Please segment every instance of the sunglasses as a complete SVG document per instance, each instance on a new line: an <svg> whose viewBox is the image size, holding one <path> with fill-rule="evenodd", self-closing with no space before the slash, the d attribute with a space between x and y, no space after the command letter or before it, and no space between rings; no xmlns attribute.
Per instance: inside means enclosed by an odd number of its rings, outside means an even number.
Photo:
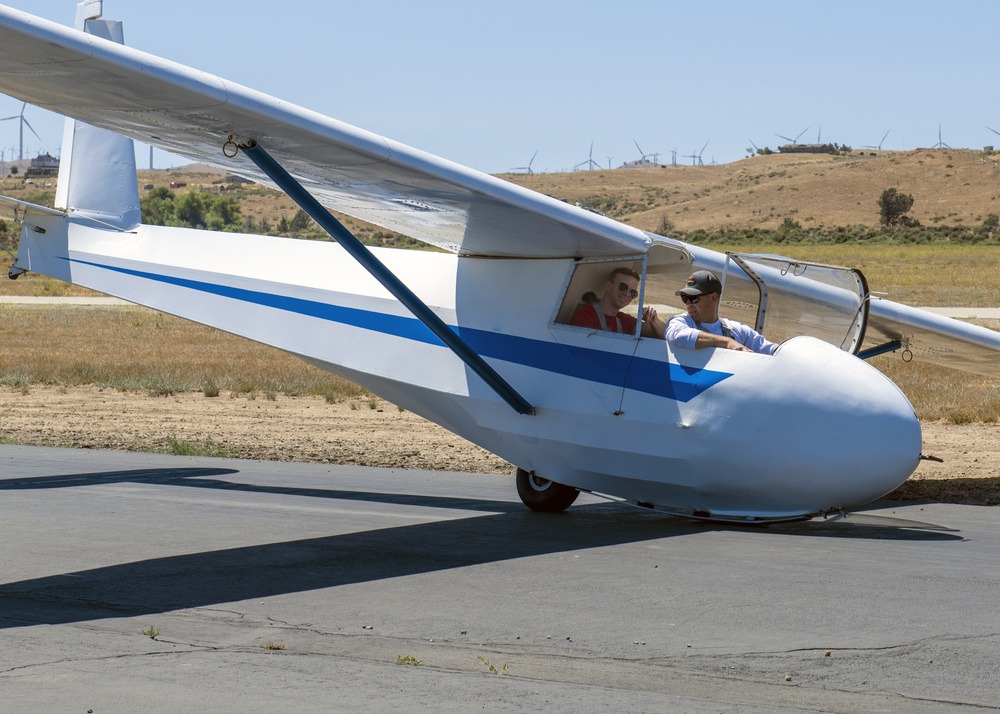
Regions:
<svg viewBox="0 0 1000 714"><path fill-rule="evenodd" d="M630 294L631 298L634 299L638 296L638 290L630 288L628 284L624 282L620 282L617 287L618 291L624 293Z"/></svg>
<svg viewBox="0 0 1000 714"><path fill-rule="evenodd" d="M693 296L689 296L685 294L681 294L681 299L684 304L697 304L702 296L703 295Z"/></svg>

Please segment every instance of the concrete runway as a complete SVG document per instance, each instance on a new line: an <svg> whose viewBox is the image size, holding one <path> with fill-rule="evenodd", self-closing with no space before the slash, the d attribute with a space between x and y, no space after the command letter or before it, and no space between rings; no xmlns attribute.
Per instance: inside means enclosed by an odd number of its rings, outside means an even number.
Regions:
<svg viewBox="0 0 1000 714"><path fill-rule="evenodd" d="M985 507L895 504L856 518L755 528L699 524L585 497L564 515L537 515L519 505L511 477L85 451L2 445L0 449L0 530L3 546L0 600L0 707L5 712L469 712L668 712L971 712L1000 710L1000 510ZM957 531L908 527L898 518L935 523Z"/></svg>

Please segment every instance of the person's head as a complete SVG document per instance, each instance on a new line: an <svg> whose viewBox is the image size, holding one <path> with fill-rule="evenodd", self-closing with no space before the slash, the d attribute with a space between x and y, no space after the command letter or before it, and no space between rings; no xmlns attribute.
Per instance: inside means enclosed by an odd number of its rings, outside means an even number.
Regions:
<svg viewBox="0 0 1000 714"><path fill-rule="evenodd" d="M697 322L713 322L718 319L718 313L722 287L719 278L709 271L697 271L690 276L684 288L674 292L684 302L688 315Z"/></svg>
<svg viewBox="0 0 1000 714"><path fill-rule="evenodd" d="M620 310L628 305L637 297L640 278L639 274L627 267L618 267L613 270L609 276L606 288L605 297L612 307Z"/></svg>

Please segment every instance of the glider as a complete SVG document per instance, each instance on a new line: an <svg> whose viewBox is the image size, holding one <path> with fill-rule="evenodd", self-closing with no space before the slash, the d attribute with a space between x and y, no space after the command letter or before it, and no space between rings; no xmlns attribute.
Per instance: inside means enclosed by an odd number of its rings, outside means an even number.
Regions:
<svg viewBox="0 0 1000 714"><path fill-rule="evenodd" d="M516 466L519 496L533 510L560 511L585 490L695 518L742 522L790 521L855 508L898 487L920 460L920 424L902 391L862 358L885 351L996 376L1000 334L871 296L861 272L773 256L725 255L628 226L194 69L124 46L120 23L101 20L100 0L79 4L75 29L0 5L0 92L68 117L55 209L0 198L23 225L12 277L30 269L277 347L343 376L495 453ZM132 139L285 191L335 239L325 242L142 225ZM710 269L724 277L724 314L757 327L780 346L773 356L718 349L672 350L663 340L572 326L568 320L586 293L601 290L610 271L623 265L640 274L639 304L674 305L674 293L694 270ZM437 253L363 247L332 215L328 208L446 249Z"/></svg>

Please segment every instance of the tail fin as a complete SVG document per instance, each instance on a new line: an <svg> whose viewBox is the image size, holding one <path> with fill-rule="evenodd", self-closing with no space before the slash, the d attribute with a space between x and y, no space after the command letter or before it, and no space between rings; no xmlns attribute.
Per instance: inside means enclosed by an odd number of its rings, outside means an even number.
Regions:
<svg viewBox="0 0 1000 714"><path fill-rule="evenodd" d="M65 124L55 206L67 210L72 214L87 216L101 223L125 230L131 230L141 223L141 216L134 145L132 139L67 118ZM101 3L94 0L86 0L80 3L76 28L124 45L122 22L98 20L101 14Z"/></svg>

